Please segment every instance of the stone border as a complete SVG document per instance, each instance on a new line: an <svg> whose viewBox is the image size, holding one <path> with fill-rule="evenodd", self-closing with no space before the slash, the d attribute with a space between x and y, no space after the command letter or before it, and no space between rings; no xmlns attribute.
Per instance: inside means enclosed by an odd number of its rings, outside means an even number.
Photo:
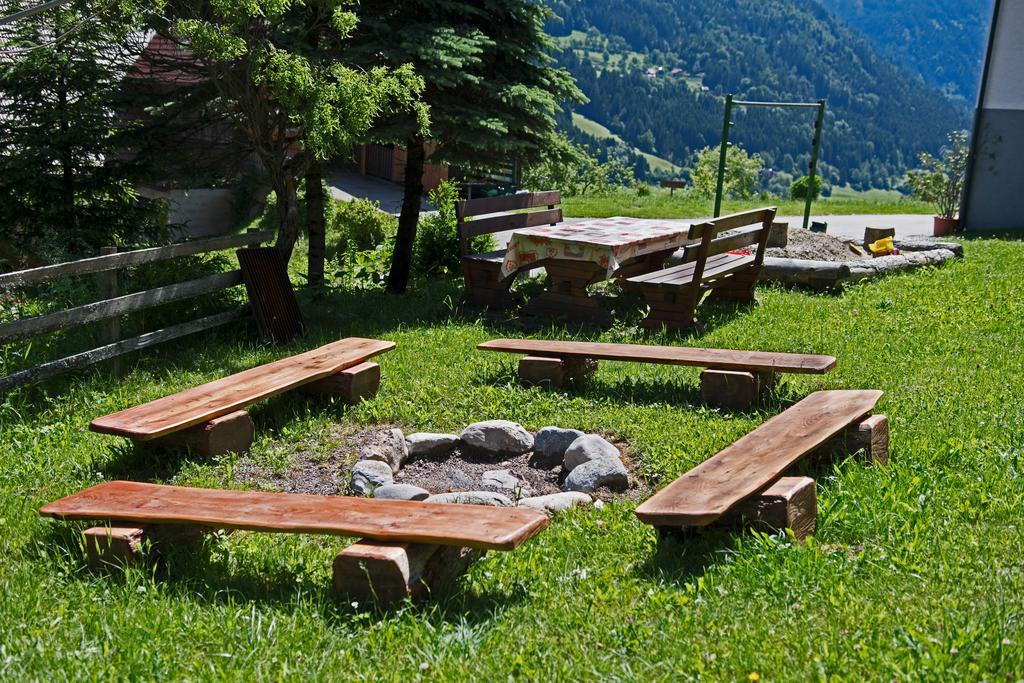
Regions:
<svg viewBox="0 0 1024 683"><path fill-rule="evenodd" d="M765 257L762 280L802 286L821 291L839 289L845 285L922 267L938 265L955 258L963 258L962 244L951 242L935 242L919 240L898 241L895 246L902 252L898 255L885 256L861 261L835 262L830 261Z"/></svg>

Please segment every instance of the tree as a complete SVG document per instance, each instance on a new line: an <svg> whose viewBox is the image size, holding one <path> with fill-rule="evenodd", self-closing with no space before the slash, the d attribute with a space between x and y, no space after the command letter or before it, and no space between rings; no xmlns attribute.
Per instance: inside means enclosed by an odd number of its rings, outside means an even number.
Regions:
<svg viewBox="0 0 1024 683"><path fill-rule="evenodd" d="M358 69L342 60L345 45L358 23L348 0L172 0L172 11L177 20L168 27L168 34L192 50L216 88L221 104L261 160L275 192L279 224L277 246L286 256L291 254L299 231L298 184L313 164L346 152L381 116L403 114L413 130L427 126L426 110L416 100L424 85L406 64Z"/></svg>
<svg viewBox="0 0 1024 683"><path fill-rule="evenodd" d="M728 197L749 198L754 192L757 186L759 175L764 165L759 154L750 155L739 146L731 145L727 148L723 190L723 196ZM703 148L698 154L695 166L691 173L691 182L698 195L707 198L714 198L716 191L720 151L720 146Z"/></svg>
<svg viewBox="0 0 1024 683"><path fill-rule="evenodd" d="M942 149L939 158L927 153L920 153L919 158L922 168L908 173L908 181L916 197L934 205L938 215L943 218L952 219L957 217L961 201L970 151L967 131L954 131L948 134L949 145Z"/></svg>
<svg viewBox="0 0 1024 683"><path fill-rule="evenodd" d="M808 176L801 176L794 181L790 187L790 198L793 200L803 201L807 198L810 181ZM821 193L822 185L822 181L819 176L815 176L813 186L812 200L817 200Z"/></svg>
<svg viewBox="0 0 1024 683"><path fill-rule="evenodd" d="M48 10L5 27L4 58L0 68L0 220L5 238L22 250L58 257L95 253L96 247L133 240L159 232L163 215L160 206L137 195L134 182L147 171L140 159L122 154L139 124L119 116L125 105L124 82L144 44L137 29L143 21L140 9L128 0L107 6L98 17L84 0ZM19 8L7 5L5 14Z"/></svg>
<svg viewBox="0 0 1024 683"><path fill-rule="evenodd" d="M353 38L353 55L366 66L382 59L392 67L410 63L426 84L422 96L430 111L430 126L422 130L409 115L393 117L373 132L377 140L402 144L407 150L403 202L388 281L389 292L404 292L408 283L423 191L422 177L429 140L432 144L429 158L432 162L454 164L465 170L492 169L536 158L545 150L555 130L555 117L561 101L584 99L567 72L552 66L553 43L544 31L544 23L551 15L543 4L530 0L383 0L359 6L360 26Z"/></svg>

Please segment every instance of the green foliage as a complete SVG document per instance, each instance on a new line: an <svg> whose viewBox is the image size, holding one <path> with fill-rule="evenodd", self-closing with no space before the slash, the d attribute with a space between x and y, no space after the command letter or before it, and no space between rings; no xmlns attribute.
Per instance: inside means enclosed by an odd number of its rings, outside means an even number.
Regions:
<svg viewBox="0 0 1024 683"><path fill-rule="evenodd" d="M600 196L608 194L622 187L634 187L636 183L632 168L615 158L601 163L583 147L572 142L562 133L552 137L549 151L537 161L524 167L521 181L524 188L534 191L557 189L565 196Z"/></svg>
<svg viewBox="0 0 1024 683"><path fill-rule="evenodd" d="M3 55L0 71L0 210L3 239L20 250L56 260L95 255L100 246L140 243L160 235L167 215L162 203L141 197L134 187L149 168L136 157L129 159L122 151L140 141L132 137L142 124L118 114L128 104L123 83L144 43L136 30L143 20L141 5L126 1L110 5L95 18L93 6L78 1L29 17L4 28ZM4 15L35 4L28 1L4 5Z"/></svg>
<svg viewBox="0 0 1024 683"><path fill-rule="evenodd" d="M458 184L445 181L429 193L430 202L437 209L436 213L430 213L422 218L418 228L414 250L413 272L420 278L461 276L461 268L455 206L460 197ZM480 235L470 239L470 252L475 253L490 251L495 248L494 241L491 235Z"/></svg>
<svg viewBox="0 0 1024 683"><path fill-rule="evenodd" d="M723 197L746 199L750 198L756 190L759 180L759 175L764 166L763 158L758 154L750 155L738 145L731 145L727 148L723 187ZM692 186L698 195L707 198L714 198L716 191L720 157L720 146L706 148L697 153L694 167L691 173Z"/></svg>
<svg viewBox="0 0 1024 683"><path fill-rule="evenodd" d="M952 219L958 215L964 185L970 150L967 131L954 131L948 134L948 145L942 149L938 157L925 153L920 153L919 158L922 168L908 173L908 182L912 189L915 197L934 205L937 213L940 217Z"/></svg>
<svg viewBox="0 0 1024 683"><path fill-rule="evenodd" d="M806 200L810 183L809 176L801 176L791 184L789 192L790 199L795 200ZM815 176L813 185L812 200L816 200L820 197L822 189L822 182L820 176Z"/></svg>
<svg viewBox="0 0 1024 683"><path fill-rule="evenodd" d="M394 237L398 224L394 217L380 210L380 203L361 199L345 202L328 202L326 206L333 206L332 214L327 221L329 246L336 247L338 252L347 252L351 250L358 252L375 249Z"/></svg>
<svg viewBox="0 0 1024 683"><path fill-rule="evenodd" d="M565 21L549 23L549 30L559 37L592 29L611 45L614 68L608 68L584 50L566 49L558 61L574 75L590 102L575 109L579 114L604 125L628 144L682 165L697 151L720 140L725 94L732 93L745 100L786 101L828 100L820 173L826 182L858 189L890 188L901 185L908 161L921 150L937 151L947 130L968 125L970 113L962 103L948 100L877 53L873 46L814 2L791 0L705 0L701 2L666 2L662 0L558 0L551 6ZM797 176L806 172L814 121L811 112L736 108L732 141L761 154L767 167ZM691 77L647 76L644 65L628 66L633 53L666 68L683 68ZM948 17L958 12L956 0L940 0ZM941 61L946 53L926 53L925 58ZM570 130L571 120L562 119L563 129ZM863 3L847 2L853 12ZM888 3L898 13L903 5ZM981 71L965 62L963 68ZM950 25L940 30L958 31Z"/></svg>

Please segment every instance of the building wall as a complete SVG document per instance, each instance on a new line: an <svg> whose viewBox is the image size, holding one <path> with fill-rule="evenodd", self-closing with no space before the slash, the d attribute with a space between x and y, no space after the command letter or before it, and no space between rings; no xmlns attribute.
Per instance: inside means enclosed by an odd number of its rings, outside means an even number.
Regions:
<svg viewBox="0 0 1024 683"><path fill-rule="evenodd" d="M1024 0L997 0L990 50L986 66L987 75L979 101L973 146L973 160L965 197L964 228L973 231L984 231L1024 229L1024 106Z"/></svg>

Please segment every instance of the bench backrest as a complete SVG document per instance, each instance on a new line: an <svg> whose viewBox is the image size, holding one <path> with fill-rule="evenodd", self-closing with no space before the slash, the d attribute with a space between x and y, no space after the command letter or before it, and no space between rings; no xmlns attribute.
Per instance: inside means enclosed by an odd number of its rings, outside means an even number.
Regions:
<svg viewBox="0 0 1024 683"><path fill-rule="evenodd" d="M560 192L555 191L538 192L460 201L456 205L456 211L460 256L465 256L469 254L471 238L481 235L542 225L554 225L562 221L563 216L560 204Z"/></svg>
<svg viewBox="0 0 1024 683"><path fill-rule="evenodd" d="M757 247L752 267L760 267L763 263L765 247L777 210L775 206L720 217L708 222L692 225L689 232L689 239L699 241L684 248L684 263L696 262L693 282L700 282L707 259L720 254L749 247Z"/></svg>

